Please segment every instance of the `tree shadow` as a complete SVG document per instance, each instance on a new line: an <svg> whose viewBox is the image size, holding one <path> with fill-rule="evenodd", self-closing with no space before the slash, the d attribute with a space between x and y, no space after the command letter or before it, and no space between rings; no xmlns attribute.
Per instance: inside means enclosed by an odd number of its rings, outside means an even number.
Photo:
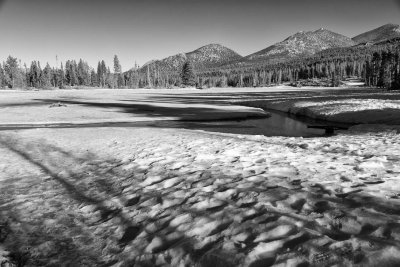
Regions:
<svg viewBox="0 0 400 267"><path fill-rule="evenodd" d="M73 208L78 210L75 218L80 222L69 225L65 225L61 227L72 227L77 234L73 238L93 240L93 233L84 233L92 228L101 225L109 226L113 228L120 227L124 229L122 234L108 236L100 235L99 238L114 240L115 249L120 252L141 234L147 236L145 240L157 237L169 246L154 250L158 252L168 248L176 248L195 255L194 260L199 259L192 245L193 241L191 237L187 237L175 227L167 225L173 218L164 219L164 211L156 215L147 214L148 207L139 204L149 201L162 202L175 200L168 198L166 194L156 189L152 190L144 190L135 187L135 174L144 172L140 169L134 169L128 174L120 168L121 164L118 160L103 160L93 156L77 157L66 151L52 145L42 144L38 146L31 144L18 144L13 140L1 137L0 144L40 170L43 176L49 177L51 182L57 182L67 194ZM156 258L150 253L145 251L145 247L135 247L126 255L119 258L118 255L111 260L105 261L101 251L91 251L72 242L69 237L53 235L52 230L47 228L43 229L33 227L25 231L10 231L4 245L11 253L11 258L18 266L31 265L64 264L78 266L107 266L121 260L127 264L146 265L155 263ZM92 164L78 172L71 166L61 166L66 162L61 163L51 158L56 153L61 154L64 161L71 161L76 164L81 164L89 160ZM99 212L96 220L87 220L79 216L82 205ZM43 255L40 250L47 249L37 244L51 242L52 249L57 251L57 255ZM149 224L158 224L160 220L165 227L160 231L150 231L145 228ZM30 219L23 214L19 215L15 213L12 219L12 223ZM10 188L6 195L19 197L18 188ZM135 194L134 198L124 197L123 192L126 188L130 189L129 195ZM171 241L166 235L177 235L176 240ZM136 214L139 219L133 219L127 210ZM114 200L114 204L123 203L118 207L113 207L109 202ZM30 236L40 236L40 240L33 240ZM14 201L9 198L5 201L9 203ZM40 157L47 154L46 158ZM118 176L119 180L113 181ZM45 223L44 217L41 223ZM24 237L19 239L19 235ZM81 181L85 179L90 181Z"/></svg>
<svg viewBox="0 0 400 267"><path fill-rule="evenodd" d="M89 107L112 108L117 108L121 110L121 112L144 116L152 118L157 117L172 117L176 120L185 121L207 121L229 119L235 118L235 114L241 118L254 118L267 117L263 114L254 112L237 110L227 109L220 109L216 107L208 106L210 107L183 105L164 105L166 102L152 102L147 104L141 101L129 101L129 103L123 102L105 102L70 100L61 100L57 102L69 105L80 105ZM45 103L53 103L57 101L52 99L41 99L39 100ZM229 106L225 104L224 106Z"/></svg>
<svg viewBox="0 0 400 267"><path fill-rule="evenodd" d="M362 193L344 199L338 198L322 185L309 188L305 185L293 185L291 179L267 177L263 180L254 180L249 187L237 188L241 183L248 183L247 177L253 177L242 173L235 175L223 166L207 167L203 170L182 171L172 166L180 163L180 157L167 164L155 159L144 168L136 162L146 158L160 156L157 152L144 153L139 147L128 160L101 157L92 153L77 154L45 142L37 143L26 143L21 140L0 136L0 144L14 154L40 171L41 175L35 174L23 183L19 180L14 181L14 187L7 190L9 212L11 203L21 197L21 183L31 188L40 187L29 196L35 201L35 194L42 193L45 205L60 205L53 201L58 195L69 205L59 207L52 219L68 214L72 219L58 222L63 230L48 226L48 217L46 213L36 215L37 221L32 221L19 207L21 203L15 202L12 211L14 215L12 223L26 221L31 224L44 226L23 230L11 232L4 243L6 248L15 254L14 260L32 265L55 264L68 264L76 266L106 266L120 262L134 266L178 265L181 261L199 266L235 266L243 264L246 258L258 244L255 240L258 235L272 230L279 225L291 225L296 228L298 234L285 238L277 253L278 257L271 259L267 265L285 261L285 255L295 254L306 262L312 262L310 251L312 247L337 257L342 256L342 251L331 249L330 245L354 239L366 240L380 248L388 246L400 246L396 233L400 227L397 222L400 217L400 204ZM353 218L352 210L367 207L363 215L375 224L368 227L366 223L362 232L350 234L339 224L327 214L330 209L341 209L344 218ZM180 215L184 215L210 226L203 229L205 233L194 230L192 224L173 221ZM216 199L235 188L236 193L211 207L199 208L203 200ZM289 196L300 193L308 195L305 201L298 204L290 203ZM391 227L387 238L370 235L379 227ZM57 255L51 254L44 255L46 241L51 241L52 250L57 251ZM302 208L306 203L315 206L314 213L303 213ZM314 219L315 214L329 220L327 226ZM321 246L316 245L315 241L325 236L329 242ZM166 186L165 182L184 177L179 183ZM248 232L248 236L240 241L236 240L239 233ZM210 192L204 188L215 184L215 189ZM26 209L36 208L34 203ZM41 183L33 183L38 178ZM5 213L3 204L1 215ZM149 176L155 179L149 182Z"/></svg>

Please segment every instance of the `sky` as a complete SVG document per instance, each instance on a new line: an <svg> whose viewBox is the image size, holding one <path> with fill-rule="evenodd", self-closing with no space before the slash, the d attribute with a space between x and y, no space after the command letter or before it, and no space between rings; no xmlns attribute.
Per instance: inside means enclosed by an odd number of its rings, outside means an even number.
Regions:
<svg viewBox="0 0 400 267"><path fill-rule="evenodd" d="M118 54L123 70L128 70L137 62L140 66L152 59L160 59L179 53L192 51L206 44L217 43L224 45L244 56L256 52L284 39L297 32L324 28L351 37L389 23L400 24L400 0L0 0L0 60L4 61L10 54L29 66L32 60L39 60L43 66L47 62L54 67L57 54L59 63L68 59L83 59L95 68L99 60L104 59L108 65L112 66L113 56Z"/></svg>

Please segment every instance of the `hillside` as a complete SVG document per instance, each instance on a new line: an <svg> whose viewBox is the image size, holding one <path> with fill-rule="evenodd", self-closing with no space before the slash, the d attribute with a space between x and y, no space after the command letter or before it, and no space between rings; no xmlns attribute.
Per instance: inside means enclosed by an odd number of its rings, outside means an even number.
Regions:
<svg viewBox="0 0 400 267"><path fill-rule="evenodd" d="M367 32L361 34L354 37L353 40L357 43L363 43L374 42L372 43L381 42L390 39L398 37L400 37L400 26L395 24L387 24Z"/></svg>
<svg viewBox="0 0 400 267"><path fill-rule="evenodd" d="M226 47L219 44L209 44L187 53L182 53L178 54L165 58L161 60L152 61L142 67L142 69L146 69L148 65L153 68L155 67L161 71L175 71L179 69L187 59L191 61L195 69L199 70L201 69L217 67L232 61L239 60L243 58L239 54L232 50Z"/></svg>
<svg viewBox="0 0 400 267"><path fill-rule="evenodd" d="M179 86L180 77L179 71L183 63L187 60L191 60L195 68L198 81L200 87L246 87L269 86L273 84L291 83L295 86L340 86L342 82L350 77L362 80L367 86L394 89L400 89L400 81L396 72L396 59L399 52L400 37L388 39L382 41L363 43L358 43L347 37L325 29L320 29L315 31L299 32L265 49L245 57L241 57L236 53L229 49L220 45L208 45L191 52L179 54L157 61L153 61L142 67L142 71L138 73L132 73L126 77L132 82L134 88L147 86L168 87L172 85ZM393 65L390 73L382 71L385 66L380 58L389 59L388 63ZM148 68L145 66L150 66L150 75L145 74Z"/></svg>
<svg viewBox="0 0 400 267"><path fill-rule="evenodd" d="M266 61L283 61L298 56L307 56L326 49L338 47L346 47L355 45L354 41L347 37L322 28L315 31L302 31L295 34L278 43L250 55L245 58L247 62Z"/></svg>

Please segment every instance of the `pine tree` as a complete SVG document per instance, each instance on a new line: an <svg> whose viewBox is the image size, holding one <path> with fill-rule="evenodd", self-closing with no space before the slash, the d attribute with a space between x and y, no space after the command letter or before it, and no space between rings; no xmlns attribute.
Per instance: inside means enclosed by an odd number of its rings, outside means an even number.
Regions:
<svg viewBox="0 0 400 267"><path fill-rule="evenodd" d="M0 88L3 88L5 80L4 82L4 71L2 67L2 65L0 62Z"/></svg>
<svg viewBox="0 0 400 267"><path fill-rule="evenodd" d="M192 65L190 61L186 61L183 65L181 73L181 80L183 85L186 86L195 86L195 76Z"/></svg>
<svg viewBox="0 0 400 267"><path fill-rule="evenodd" d="M147 65L146 79L147 87L151 88L152 86L152 84L150 74L149 65Z"/></svg>
<svg viewBox="0 0 400 267"><path fill-rule="evenodd" d="M61 67L59 71L59 87L60 89L64 89L65 75L65 73L64 68L62 63L61 62Z"/></svg>
<svg viewBox="0 0 400 267"><path fill-rule="evenodd" d="M121 87L125 86L125 79L123 74L121 73L119 73L117 78L117 82L118 88L123 88Z"/></svg>
<svg viewBox="0 0 400 267"><path fill-rule="evenodd" d="M11 88L14 88L16 83L16 81L18 78L19 71L18 66L18 59L11 56L9 56L6 61L5 65L4 66L6 81L8 82L8 86Z"/></svg>
<svg viewBox="0 0 400 267"><path fill-rule="evenodd" d="M97 83L99 87L103 87L102 78L102 70L101 63L99 60L97 68Z"/></svg>
<svg viewBox="0 0 400 267"><path fill-rule="evenodd" d="M29 86L38 88L40 75L38 68L37 63L36 61L32 61L31 64L28 76L29 76L28 85Z"/></svg>
<svg viewBox="0 0 400 267"><path fill-rule="evenodd" d="M282 82L282 71L280 68L278 71L277 84L281 84Z"/></svg>
<svg viewBox="0 0 400 267"><path fill-rule="evenodd" d="M68 59L65 64L65 78L66 82L70 87L71 85L71 65L70 67L71 63Z"/></svg>
<svg viewBox="0 0 400 267"><path fill-rule="evenodd" d="M98 78L96 73L94 69L93 70L92 68L90 77L91 79L90 86L95 87L99 86L98 85Z"/></svg>
<svg viewBox="0 0 400 267"><path fill-rule="evenodd" d="M88 78L88 74L86 70L85 65L82 59L80 59L77 68L77 76L78 84L81 85L87 85L86 83Z"/></svg>
<svg viewBox="0 0 400 267"><path fill-rule="evenodd" d="M100 77L101 83L101 87L105 87L106 86L107 72L107 68L104 60L102 60L101 63L100 67L101 71L100 72L101 76Z"/></svg>
<svg viewBox="0 0 400 267"><path fill-rule="evenodd" d="M75 60L74 59L70 65L71 79L71 85L73 86L78 85L78 81L77 68L77 64Z"/></svg>
<svg viewBox="0 0 400 267"><path fill-rule="evenodd" d="M400 55L399 51L397 51L394 57L394 63L395 61L394 70L394 83L392 85L392 89L396 89L396 90L400 89Z"/></svg>
<svg viewBox="0 0 400 267"><path fill-rule="evenodd" d="M45 68L43 70L41 77L41 85L43 88L47 88L51 86L51 68L49 64L47 63Z"/></svg>
<svg viewBox="0 0 400 267"><path fill-rule="evenodd" d="M121 66L117 55L114 55L114 83L115 87L120 88L123 86L123 83L121 79L120 80L121 72Z"/></svg>
<svg viewBox="0 0 400 267"><path fill-rule="evenodd" d="M106 79L105 83L106 83L108 88L113 88L114 82L114 76L111 72L109 66L106 71Z"/></svg>
<svg viewBox="0 0 400 267"><path fill-rule="evenodd" d="M119 74L121 71L121 66L117 55L115 55L114 58L114 72L115 74Z"/></svg>

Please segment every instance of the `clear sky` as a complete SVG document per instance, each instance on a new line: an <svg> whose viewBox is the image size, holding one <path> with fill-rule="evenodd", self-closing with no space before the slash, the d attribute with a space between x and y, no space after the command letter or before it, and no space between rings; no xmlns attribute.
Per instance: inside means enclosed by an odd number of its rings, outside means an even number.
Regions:
<svg viewBox="0 0 400 267"><path fill-rule="evenodd" d="M208 43L219 43L232 49L243 55L248 55L284 39L290 35L302 30L314 30L322 27L350 37L388 23L400 24L400 0L242 0L0 0L0 60L4 60L11 54L29 65L32 60L40 60L43 66L47 61L54 66L56 54L61 61L83 58L92 66L97 66L98 60L104 59L108 65L112 64L113 55L118 54L123 70L131 68L136 61L141 65L152 59L159 59L181 52L188 52Z"/></svg>

